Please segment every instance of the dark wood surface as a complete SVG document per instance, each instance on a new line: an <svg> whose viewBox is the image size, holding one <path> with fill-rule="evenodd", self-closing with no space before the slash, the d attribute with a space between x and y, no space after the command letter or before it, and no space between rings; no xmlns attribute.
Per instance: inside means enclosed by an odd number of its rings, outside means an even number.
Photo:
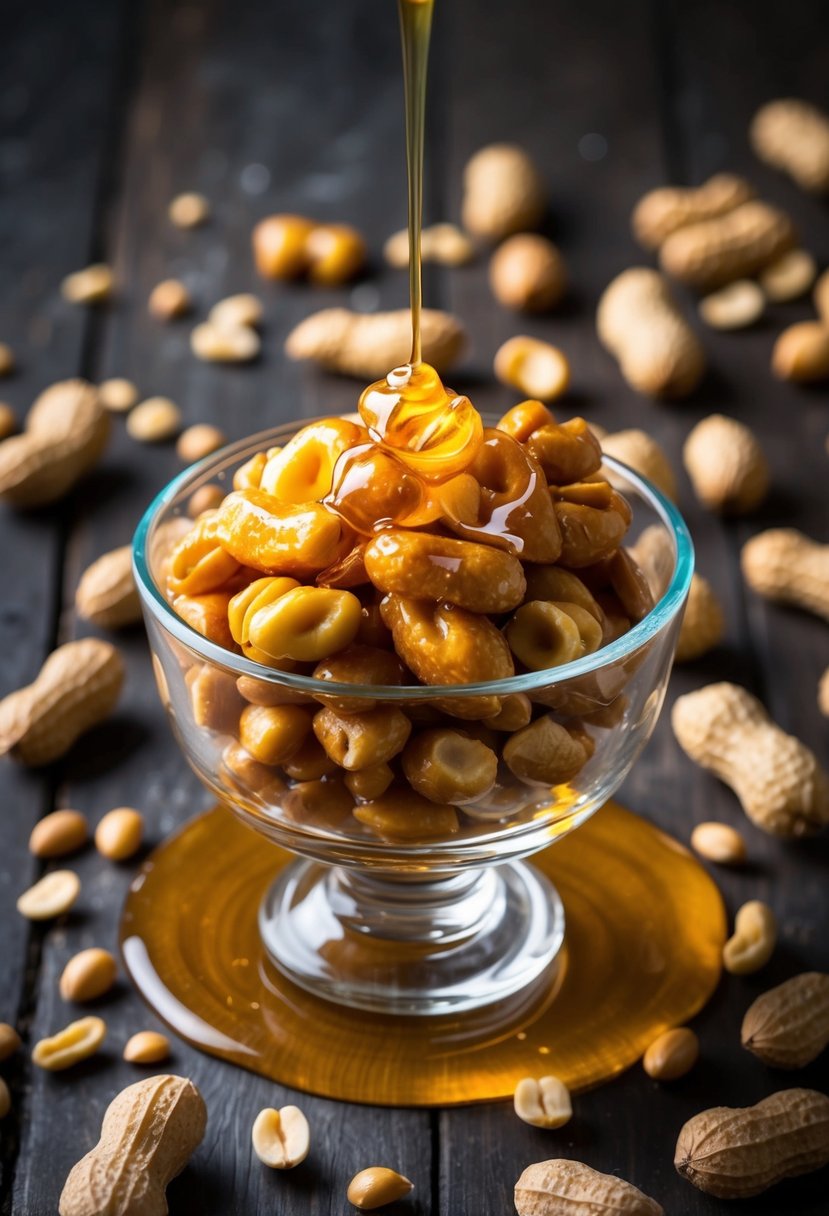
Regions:
<svg viewBox="0 0 829 1216"><path fill-rule="evenodd" d="M21 416L37 392L59 377L129 375L146 395L164 393L180 403L187 421L217 421L232 439L281 420L352 408L358 386L284 361L280 345L290 326L317 306L350 300L365 308L405 303L406 275L381 269L381 241L405 221L399 38L392 0L173 3L169 0L89 0L28 6L12 0L0 42L0 337L17 351L21 368L0 390ZM809 315L808 303L779 306L751 333L703 335L712 371L687 405L653 406L629 391L594 336L593 313L599 293L616 272L643 259L628 233L629 209L644 190L663 181L695 182L721 167L747 173L764 195L788 209L823 266L829 261L827 208L753 160L745 134L756 105L789 92L829 102L829 46L821 0L790 0L784 5L695 0L483 5L438 0L429 103L427 219L457 217L462 166L474 148L496 139L520 140L542 164L553 198L549 227L572 269L572 302L555 317L519 322L492 303L484 263L426 275L427 302L457 310L473 336L470 356L452 382L489 410L506 402L489 374L494 350L506 336L523 329L559 341L574 365L572 408L610 428L644 425L662 441L679 469L681 441L696 420L717 409L748 421L761 437L774 469L774 492L759 516L726 525L699 510L683 477L680 498L698 546L698 564L727 605L728 639L716 653L672 676L669 699L712 678L734 678L761 695L778 721L826 756L826 721L816 711L816 682L829 660L828 628L814 618L767 606L744 592L736 561L741 541L760 527L786 522L829 541L826 393L778 385L767 371L773 336L783 324ZM671 1166L676 1132L686 1117L711 1104L746 1104L790 1083L829 1088L826 1062L793 1075L769 1071L737 1046L741 1015L755 994L804 968L829 969L827 839L792 845L772 840L746 824L732 794L681 757L664 715L621 800L684 839L703 817L734 822L747 836L753 863L742 872L715 874L731 910L753 895L770 900L781 922L781 943L769 968L747 980L727 979L698 1021L703 1060L685 1081L659 1088L636 1067L612 1084L577 1099L574 1122L554 1135L521 1125L507 1103L442 1111L388 1111L300 1097L315 1132L312 1158L292 1176L276 1176L250 1159L249 1126L258 1109L297 1097L176 1043L171 1068L196 1079L211 1111L206 1141L168 1195L173 1213L344 1213L347 1179L371 1159L396 1165L416 1181L416 1195L399 1210L449 1216L495 1216L512 1210L512 1185L528 1162L569 1155L634 1181L672 1212L704 1216L723 1207L681 1182ZM14 899L40 872L25 846L33 823L53 806L78 806L94 820L113 805L137 804L148 817L151 844L209 802L172 742L154 689L143 634L137 630L120 639L130 677L118 714L47 773L30 773L4 761L0 862L0 1018L18 1024L27 1047L71 1018L56 984L64 962L82 946L115 944L119 910L133 867L104 865L92 851L72 862L85 884L80 909L46 930L17 916ZM31 680L52 645L85 631L71 609L79 573L97 555L128 540L146 501L180 468L172 446L136 446L118 421L103 465L60 508L0 516L0 694ZM105 1104L137 1074L120 1059L119 1043L152 1019L124 981L102 1005L110 1042L97 1059L65 1076L42 1073L22 1053L2 1067L13 1092L13 1112L0 1127L0 1213L33 1216L54 1212L68 1168L95 1142ZM249 232L257 218L277 209L357 222L372 243L374 272L351 292L262 287L250 267ZM171 274L188 282L202 309L231 291L255 289L266 299L265 350L255 368L219 368L198 363L189 353L187 321L163 328L146 317L150 287ZM119 297L104 310L75 310L58 296L62 275L100 257L115 265ZM750 1213L826 1212L826 1177L796 1181L742 1206ZM214 203L212 222L183 234L166 222L166 202L182 189L201 189Z"/></svg>

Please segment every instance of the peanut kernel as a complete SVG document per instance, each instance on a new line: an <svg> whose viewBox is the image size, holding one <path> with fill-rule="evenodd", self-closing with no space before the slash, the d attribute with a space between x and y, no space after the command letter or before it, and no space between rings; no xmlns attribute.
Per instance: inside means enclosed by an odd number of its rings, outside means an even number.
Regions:
<svg viewBox="0 0 829 1216"><path fill-rule="evenodd" d="M19 1035L15 1028L9 1024L4 1022L0 1022L0 1062L5 1061L19 1049L21 1045L21 1040Z"/></svg>
<svg viewBox="0 0 829 1216"><path fill-rule="evenodd" d="M352 1178L347 1190L347 1200L360 1210L375 1210L402 1198L413 1190L414 1184L406 1177L386 1167L372 1166L361 1171Z"/></svg>
<svg viewBox="0 0 829 1216"><path fill-rule="evenodd" d="M519 1118L530 1125L550 1129L554 1129L564 1126L572 1117L572 1105L569 1091L560 1079L551 1075L537 1079L528 1077L521 1080L516 1087L514 1095L514 1109Z"/></svg>
<svg viewBox="0 0 829 1216"><path fill-rule="evenodd" d="M151 1031L144 1031L135 1033L127 1042L123 1051L123 1057L125 1061L138 1064L155 1064L167 1060L170 1054L170 1043L168 1038L159 1032Z"/></svg>
<svg viewBox="0 0 829 1216"><path fill-rule="evenodd" d="M648 1076L656 1080L671 1081L686 1075L693 1067L699 1057L699 1043L695 1032L685 1026L669 1030L658 1036L648 1047L643 1057L643 1067Z"/></svg>
<svg viewBox="0 0 829 1216"><path fill-rule="evenodd" d="M161 321L167 321L184 316L192 310L192 299L190 293L184 283L176 279L169 279L159 282L151 293L148 300L148 310L152 316Z"/></svg>
<svg viewBox="0 0 829 1216"><path fill-rule="evenodd" d="M47 874L19 897L16 905L19 912L28 919L38 921L51 919L63 915L74 905L80 892L80 880L74 872L69 870L56 870Z"/></svg>
<svg viewBox="0 0 829 1216"><path fill-rule="evenodd" d="M185 429L178 438L176 446L177 455L187 464L193 463L202 459L222 447L227 442L225 434L217 427L209 424L196 424Z"/></svg>
<svg viewBox="0 0 829 1216"><path fill-rule="evenodd" d="M771 909L761 901L753 900L743 905L736 914L734 932L723 948L723 965L729 973L737 975L751 974L760 969L769 961L775 947L777 933L775 917Z"/></svg>
<svg viewBox="0 0 829 1216"><path fill-rule="evenodd" d="M29 838L29 850L35 856L46 859L57 858L73 852L81 848L88 838L88 822L85 815L78 811L65 809L53 812L42 819L36 824Z"/></svg>
<svg viewBox="0 0 829 1216"><path fill-rule="evenodd" d="M117 974L117 964L112 954L105 949L94 947L82 951L71 958L65 966L59 981L59 992L65 1001L85 1002L99 998L112 988Z"/></svg>
<svg viewBox="0 0 829 1216"><path fill-rule="evenodd" d="M104 301L111 296L113 289L113 276L110 267L104 264L93 264L66 277L61 284L61 293L68 302L79 304L92 304Z"/></svg>
<svg viewBox="0 0 829 1216"><path fill-rule="evenodd" d="M130 381L124 378L111 378L102 382L98 387L99 398L102 405L108 410L114 412L126 412L136 405L139 399L139 392L136 386Z"/></svg>
<svg viewBox="0 0 829 1216"><path fill-rule="evenodd" d="M263 1164L276 1169L290 1169L301 1163L307 1157L310 1147L310 1130L306 1117L298 1107L290 1105L280 1109L266 1108L259 1112L253 1125L251 1135L254 1152Z"/></svg>
<svg viewBox="0 0 829 1216"><path fill-rule="evenodd" d="M94 837L97 850L102 855L112 861L123 861L133 856L141 846L143 836L144 820L140 812L130 807L119 807L105 814L97 826Z"/></svg>
<svg viewBox="0 0 829 1216"><path fill-rule="evenodd" d="M73 1022L52 1036L40 1040L34 1047L31 1058L34 1064L48 1071L61 1071L70 1067L94 1054L100 1046L106 1034L106 1025L102 1018L90 1016Z"/></svg>
<svg viewBox="0 0 829 1216"><path fill-rule="evenodd" d="M138 442L151 443L160 442L170 439L176 435L181 425L181 410L168 398L158 396L149 398L134 408L127 418L126 428L129 435Z"/></svg>
<svg viewBox="0 0 829 1216"><path fill-rule="evenodd" d="M208 201L202 194L195 192L186 192L175 197L170 203L168 209L168 216L170 220L176 227L184 229L194 228L202 224L208 219L210 212L210 206Z"/></svg>
<svg viewBox="0 0 829 1216"><path fill-rule="evenodd" d="M227 327L208 322L199 325L192 331L190 341L193 354L202 361L213 362L247 362L257 357L261 348L261 341L255 330L247 326Z"/></svg>

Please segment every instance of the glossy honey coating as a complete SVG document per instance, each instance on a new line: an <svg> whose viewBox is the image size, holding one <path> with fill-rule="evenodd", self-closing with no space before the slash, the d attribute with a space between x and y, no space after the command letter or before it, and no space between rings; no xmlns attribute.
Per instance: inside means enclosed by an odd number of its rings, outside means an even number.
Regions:
<svg viewBox="0 0 829 1216"><path fill-rule="evenodd" d="M366 834L402 844L447 838L474 827L479 808L498 807L510 782L555 789L574 780L593 756L596 739L624 714L623 688L635 661L584 678L576 692L549 687L529 695L486 693L389 702L382 689L495 682L521 672L551 669L593 653L642 619L653 605L647 582L622 545L632 516L625 499L599 475L602 458L598 442L582 418L559 422L542 402L526 401L512 408L495 428L485 427L469 399L446 391L433 369L422 364L396 369L362 394L359 421L334 418L310 422L284 446L257 453L236 471L231 494L196 520L166 558L167 591L175 610L201 635L274 671L295 672L342 687L314 694L249 675L209 680L200 664L186 680L195 724L224 740L223 765L229 786L313 830Z"/></svg>

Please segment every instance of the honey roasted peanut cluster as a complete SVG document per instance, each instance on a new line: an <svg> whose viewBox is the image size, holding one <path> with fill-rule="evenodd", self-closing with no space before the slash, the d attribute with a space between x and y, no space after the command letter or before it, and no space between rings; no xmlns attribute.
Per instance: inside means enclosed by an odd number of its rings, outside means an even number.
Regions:
<svg viewBox="0 0 829 1216"><path fill-rule="evenodd" d="M648 584L622 544L632 516L627 500L600 476L602 449L582 418L559 423L540 401L523 401L488 429L468 399L450 395L431 368L423 364L396 370L362 394L358 422L334 417L304 426L284 447L256 453L234 475L232 491L214 508L204 511L165 558L167 593L178 615L209 640L267 667L343 686L457 685L498 681L521 672L552 669L594 652L629 629L653 607ZM228 786L279 804L282 814L297 822L337 831L355 820L387 841L427 840L459 832L463 816L496 817L492 795L505 781L552 788L573 781L595 751L589 727L610 727L624 711L625 669L618 677L556 688L554 676L536 695L489 693L400 702L336 693L313 695L250 676L235 679L217 667L195 665L185 674L195 724L232 740L224 747L222 770Z"/></svg>

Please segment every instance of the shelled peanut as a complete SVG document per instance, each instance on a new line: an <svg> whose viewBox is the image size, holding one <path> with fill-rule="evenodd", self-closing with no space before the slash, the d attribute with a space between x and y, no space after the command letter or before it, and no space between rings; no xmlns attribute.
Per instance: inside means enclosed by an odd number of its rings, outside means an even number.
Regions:
<svg viewBox="0 0 829 1216"><path fill-rule="evenodd" d="M760 108L753 118L750 129L751 143L758 157L771 166L785 172L803 189L818 194L829 192L829 115L807 101L793 98L770 101Z"/></svg>
<svg viewBox="0 0 829 1216"><path fill-rule="evenodd" d="M355 228L345 224L323 224L302 216L278 213L263 219L254 228L252 236L253 253L257 269L263 277L276 280L293 279L306 275L316 284L330 286L346 282L360 272L366 257L365 241Z"/></svg>

